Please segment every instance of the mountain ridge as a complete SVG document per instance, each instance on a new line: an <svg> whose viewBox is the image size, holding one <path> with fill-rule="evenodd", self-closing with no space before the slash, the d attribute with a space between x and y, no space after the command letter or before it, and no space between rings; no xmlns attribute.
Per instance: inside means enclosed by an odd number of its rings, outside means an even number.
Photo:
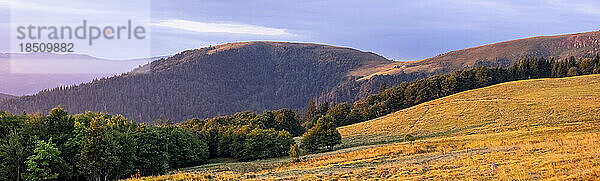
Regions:
<svg viewBox="0 0 600 181"><path fill-rule="evenodd" d="M54 106L59 105L69 111L75 113L91 110L124 115L139 122L149 122L159 118L166 118L178 121L196 117L203 118L230 114L241 111L260 111L279 108L302 109L310 97L315 97L343 81L354 78L349 72L363 67L390 63L391 61L375 54L346 48L312 44L268 42L250 42L224 45L184 51L165 59L161 59L140 67L124 75L105 78L77 86L59 88L41 92L33 96L24 96L16 99L0 102L0 108L14 112L44 112ZM235 48L226 48L233 45L239 46Z"/></svg>
<svg viewBox="0 0 600 181"><path fill-rule="evenodd" d="M264 41L231 43L183 51L170 57L157 60L122 75L102 79L78 86L65 87L41 92L33 96L26 96L0 102L0 108L14 112L44 112L59 104L73 113L91 110L116 114L120 113L135 120L145 122L160 118L173 119L178 122L191 118L203 118L231 114L242 111L251 111L260 112L264 110L286 108L297 110L302 110L312 96L319 103L331 103L352 102L378 92L381 84L385 83L389 86L434 75L477 66L505 67L527 56L554 57L574 56L578 58L594 55L600 48L600 31L575 34L537 37L507 41L468 49L454 51L424 60L411 62L396 62L379 55L350 48L307 43L274 42Z"/></svg>

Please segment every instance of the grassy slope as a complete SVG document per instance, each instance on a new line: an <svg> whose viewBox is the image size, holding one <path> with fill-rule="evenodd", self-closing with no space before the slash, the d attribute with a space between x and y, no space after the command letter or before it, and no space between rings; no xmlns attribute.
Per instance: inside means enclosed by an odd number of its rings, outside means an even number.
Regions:
<svg viewBox="0 0 600 181"><path fill-rule="evenodd" d="M577 58L593 56L600 51L600 31L550 36L541 36L514 40L502 42L476 47L453 51L422 60L407 62L398 62L384 66L379 66L376 72L364 78L368 78L376 74L397 74L403 72L449 72L479 65L495 67L499 65L508 66L525 57L553 57L559 59L563 59L572 56ZM395 65L406 65L406 68L394 68Z"/></svg>
<svg viewBox="0 0 600 181"><path fill-rule="evenodd" d="M425 103L370 121L339 128L343 136L344 146L368 145L343 149L333 152L310 155L298 163L288 163L289 159L282 158L241 163L219 164L208 165L189 169L195 172L185 172L152 178L157 180L183 178L193 179L218 178L304 179L308 180L323 179L383 178L388 179L505 179L582 179L587 180L600 177L600 132L600 75L592 75L579 77L556 79L543 79L511 82L461 93ZM398 142L405 133L413 134L419 138L415 143ZM247 170L246 167L255 167L264 171ZM387 144L371 145L383 142L397 142Z"/></svg>

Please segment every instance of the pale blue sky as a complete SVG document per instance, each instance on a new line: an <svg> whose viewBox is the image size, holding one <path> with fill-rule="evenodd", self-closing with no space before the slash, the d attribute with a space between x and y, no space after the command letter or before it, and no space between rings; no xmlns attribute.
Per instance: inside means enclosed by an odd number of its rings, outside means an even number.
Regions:
<svg viewBox="0 0 600 181"><path fill-rule="evenodd" d="M557 0L532 0L523 1L493 0L471 1L467 0L363 1L344 0L322 1L304 0L292 1L270 0L152 0L150 10L152 25L152 56L173 54L184 50L231 42L261 40L307 42L319 43L356 48L365 51L371 51L391 59L402 60L413 60L431 57L444 52L503 41L540 35L550 35L594 31L600 29L600 1L590 0L579 1ZM10 17L6 0L0 0L0 39L4 42L9 39ZM90 7L86 2L62 7L61 12L76 9L84 13L93 11L96 7ZM117 10L106 16L119 16L122 10L128 13L149 10L143 7L137 9ZM10 51L6 42L0 45L0 52ZM119 1L103 1L109 6L119 6ZM57 19L66 15L57 13ZM52 7L40 6L39 10ZM101 57L110 57L110 55L95 55ZM62 1L51 1L58 5Z"/></svg>

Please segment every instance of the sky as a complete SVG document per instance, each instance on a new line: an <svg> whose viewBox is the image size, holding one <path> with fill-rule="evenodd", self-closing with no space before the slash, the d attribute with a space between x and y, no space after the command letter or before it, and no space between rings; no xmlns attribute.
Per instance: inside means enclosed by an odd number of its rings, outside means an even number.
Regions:
<svg viewBox="0 0 600 181"><path fill-rule="evenodd" d="M79 52L102 58L119 59L144 58L141 56L156 56L171 55L186 50L232 42L251 41L278 41L307 42L355 48L364 51L374 52L387 58L395 60L417 60L435 56L450 51L504 41L535 36L595 31L600 30L600 1L594 0L573 1L563 0L419 0L414 1L384 0L363 1L345 0L315 1L311 0L284 1L276 0L136 0L126 5L122 1L60 0L53 1L19 0L0 0L0 43L0 52L13 52L15 44L9 40L16 35L7 32L13 32L16 19L28 23L35 21L51 21L55 23L70 20L81 21L81 16L89 20L104 19L109 23L123 24L127 18L147 19L148 35L148 47L133 44L98 41L98 46L83 48ZM142 52L138 54L130 52Z"/></svg>

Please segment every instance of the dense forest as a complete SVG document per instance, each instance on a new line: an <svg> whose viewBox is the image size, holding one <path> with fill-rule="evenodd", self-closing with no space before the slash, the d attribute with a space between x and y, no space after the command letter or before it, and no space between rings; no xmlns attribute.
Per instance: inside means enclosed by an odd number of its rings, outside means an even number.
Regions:
<svg viewBox="0 0 600 181"><path fill-rule="evenodd" d="M61 87L44 91L32 96L24 96L5 101L0 101L0 109L14 114L39 112L43 113L58 105L73 113L83 113L87 111L105 112L113 114L122 114L129 119L139 122L151 122L161 117L171 119L178 122L193 118L206 118L223 115L227 115L242 111L252 111L259 112L283 108L302 109L310 97L315 97L348 79L349 72L364 66L371 66L393 62L378 55L347 48L311 44L266 42L249 42L247 43L234 43L185 51L165 59L158 60L123 75L102 79L76 86Z"/></svg>

